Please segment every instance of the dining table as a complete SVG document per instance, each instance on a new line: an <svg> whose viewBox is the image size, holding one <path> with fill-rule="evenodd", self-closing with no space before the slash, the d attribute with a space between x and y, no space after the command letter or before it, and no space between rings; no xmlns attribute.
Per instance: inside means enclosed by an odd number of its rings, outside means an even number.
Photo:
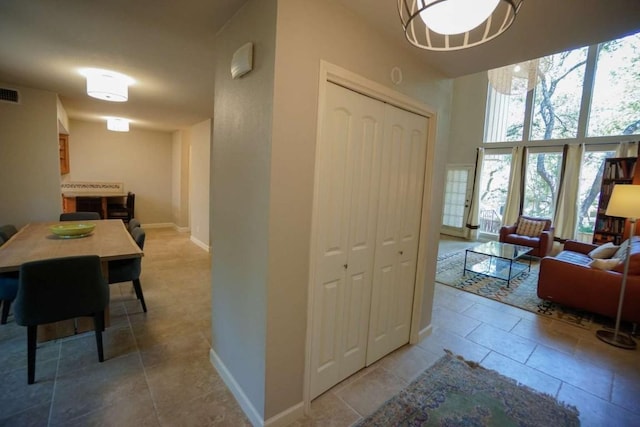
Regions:
<svg viewBox="0 0 640 427"><path fill-rule="evenodd" d="M103 275L108 279L108 261L143 257L144 253L138 246L128 231L122 220L116 219L103 220L52 222L36 222L27 224L0 247L0 272L6 272L19 271L22 264L27 262L51 258L87 255L96 255L100 257ZM48 324L38 328L38 341L45 341L84 332L93 329L93 323L91 318L80 318ZM53 233L50 228L62 224L72 224L75 223L88 223L95 224L93 231L80 237L70 238L60 236ZM105 326L109 324L108 308L106 312Z"/></svg>

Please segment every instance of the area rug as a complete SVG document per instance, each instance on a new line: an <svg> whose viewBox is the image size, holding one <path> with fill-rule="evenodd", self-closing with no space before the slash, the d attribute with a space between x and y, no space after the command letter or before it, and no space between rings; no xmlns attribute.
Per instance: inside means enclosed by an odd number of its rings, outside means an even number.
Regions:
<svg viewBox="0 0 640 427"><path fill-rule="evenodd" d="M436 282L469 292L526 310L540 315L570 323L586 329L599 328L601 323L609 323L608 319L587 312L576 310L537 298L537 285L539 269L539 262L538 258L532 258L530 272L526 271L510 281L509 287L505 280L496 279L480 274L468 271L463 276L465 249L441 255L438 259L436 273ZM477 254L469 253L467 263L468 267L486 258L487 257Z"/></svg>
<svg viewBox="0 0 640 427"><path fill-rule="evenodd" d="M406 388L386 402L371 415L360 422L358 426L498 426L579 426L578 410L574 407L562 404L551 396L534 390L496 372L482 367L476 363L467 361L448 353L422 374Z"/></svg>

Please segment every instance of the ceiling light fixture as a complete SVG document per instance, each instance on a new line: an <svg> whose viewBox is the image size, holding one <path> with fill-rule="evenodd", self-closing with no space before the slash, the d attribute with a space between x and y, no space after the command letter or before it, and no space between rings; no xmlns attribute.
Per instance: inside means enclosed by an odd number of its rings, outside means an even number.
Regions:
<svg viewBox="0 0 640 427"><path fill-rule="evenodd" d="M128 86L133 83L133 79L123 74L108 70L100 69L86 69L81 72L86 78L86 84L87 94L92 97L103 100L115 102L125 102L128 98Z"/></svg>
<svg viewBox="0 0 640 427"><path fill-rule="evenodd" d="M406 38L410 43L419 48L435 51L450 51L473 47L491 40L506 31L512 24L524 0L398 0L398 10Z"/></svg>
<svg viewBox="0 0 640 427"><path fill-rule="evenodd" d="M535 59L490 70L487 71L489 83L498 92L505 95L521 95L533 89L537 84L543 71L540 66L541 64L540 59Z"/></svg>
<svg viewBox="0 0 640 427"><path fill-rule="evenodd" d="M111 131L122 132L129 132L129 126L130 120L122 118L113 117L109 117L107 120L107 129Z"/></svg>

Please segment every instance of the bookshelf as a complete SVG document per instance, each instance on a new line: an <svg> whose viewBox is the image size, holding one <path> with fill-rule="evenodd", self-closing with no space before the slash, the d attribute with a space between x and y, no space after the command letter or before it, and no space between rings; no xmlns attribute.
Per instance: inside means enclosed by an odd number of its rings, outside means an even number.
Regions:
<svg viewBox="0 0 640 427"><path fill-rule="evenodd" d="M628 237L629 229L625 218L614 217L606 215L606 211L613 187L617 184L640 184L640 169L638 158L632 157L626 157L624 158L613 158L605 159L600 195L596 219L594 228L593 243L600 244L611 242L617 245L621 244Z"/></svg>

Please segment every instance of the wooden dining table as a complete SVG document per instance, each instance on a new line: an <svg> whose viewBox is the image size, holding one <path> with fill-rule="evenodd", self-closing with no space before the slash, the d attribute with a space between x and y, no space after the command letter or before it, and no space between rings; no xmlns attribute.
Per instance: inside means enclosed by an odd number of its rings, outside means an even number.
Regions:
<svg viewBox="0 0 640 427"><path fill-rule="evenodd" d="M0 248L0 272L19 271L21 265L26 262L59 257L87 255L98 255L101 261L103 274L108 280L108 261L141 257L145 254L138 246L121 220L110 220L74 221L78 223L93 223L97 226L90 235L78 238L62 238L52 233L50 227L60 222L48 222L30 223L22 228L4 244ZM93 329L93 321L89 318L78 318L46 325L38 328L38 340L42 341L71 335ZM71 224L74 222L64 222L64 224ZM108 313L106 317L108 327Z"/></svg>

